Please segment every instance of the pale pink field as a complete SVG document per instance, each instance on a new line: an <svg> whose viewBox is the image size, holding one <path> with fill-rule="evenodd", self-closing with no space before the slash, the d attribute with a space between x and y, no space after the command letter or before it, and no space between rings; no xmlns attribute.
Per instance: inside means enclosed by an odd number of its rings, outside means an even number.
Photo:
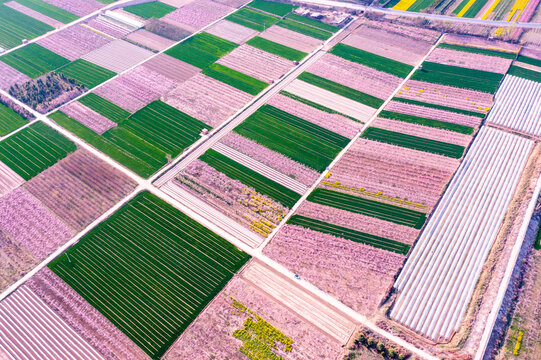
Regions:
<svg viewBox="0 0 541 360"><path fill-rule="evenodd" d="M146 354L97 310L86 301L74 290L48 268L46 266L24 283L76 332L99 352L106 359L132 359L136 360L145 359L150 359Z"/></svg>
<svg viewBox="0 0 541 360"><path fill-rule="evenodd" d="M363 187L367 191L375 193L382 191L383 195L433 207L439 199L441 193L459 164L458 160L443 156L378 142L360 138L353 145L331 170L331 176L325 181L332 182L339 181L341 185L358 189Z"/></svg>
<svg viewBox="0 0 541 360"><path fill-rule="evenodd" d="M161 51L171 46L177 42L174 41L153 33L144 29L140 29L136 31L129 34L126 38L132 41L155 50Z"/></svg>
<svg viewBox="0 0 541 360"><path fill-rule="evenodd" d="M319 76L384 100L391 95L396 88L402 81L402 79L387 73L356 63L347 60L328 53L321 57L318 61L309 67L307 71Z"/></svg>
<svg viewBox="0 0 541 360"><path fill-rule="evenodd" d="M76 15L81 17L89 14L99 9L105 5L95 0L42 0L50 4L65 10Z"/></svg>
<svg viewBox="0 0 541 360"><path fill-rule="evenodd" d="M279 303L267 296L257 288L238 276L235 276L223 290L214 299L170 349L166 355L167 360L182 360L186 359L205 360L213 358L218 359L235 359L242 360L247 358L238 350L243 343L232 336L234 331L243 328L243 324L248 315L238 310L233 303L233 299L240 303L269 323L285 335L293 340L291 353L277 350L274 352L284 359L303 359L307 360L328 359L335 359L341 352L341 345L321 333L319 329L309 323Z"/></svg>
<svg viewBox="0 0 541 360"><path fill-rule="evenodd" d="M18 187L26 181L14 171L5 164L0 161L0 198L14 189Z"/></svg>
<svg viewBox="0 0 541 360"><path fill-rule="evenodd" d="M410 123L378 117L371 124L371 126L378 128L424 138L458 145L467 147L472 139L472 135L463 134L447 130Z"/></svg>
<svg viewBox="0 0 541 360"><path fill-rule="evenodd" d="M170 93L166 95L164 101L170 105L190 115L212 127L218 126L240 109L253 98L253 96L224 83L199 73L176 87Z"/></svg>
<svg viewBox="0 0 541 360"><path fill-rule="evenodd" d="M14 1L10 1L3 4L9 7L33 18L56 28L57 28L63 25L63 23L59 21L42 14L39 12L18 3Z"/></svg>
<svg viewBox="0 0 541 360"><path fill-rule="evenodd" d="M211 1L212 0L194 0L194 1L166 15L163 19L168 19L180 24L189 30L196 31L218 19L226 15L234 10L232 7Z"/></svg>
<svg viewBox="0 0 541 360"><path fill-rule="evenodd" d="M0 229L0 290L2 292L30 271L37 265L40 263L40 259L36 258L30 251L16 241L4 230Z"/></svg>
<svg viewBox="0 0 541 360"><path fill-rule="evenodd" d="M214 2L232 7L237 8L250 2L250 0L211 0Z"/></svg>
<svg viewBox="0 0 541 360"><path fill-rule="evenodd" d="M95 64L115 72L118 73L125 71L154 55L154 53L139 46L130 43L126 41L118 39L90 52L82 57L82 58Z"/></svg>
<svg viewBox="0 0 541 360"><path fill-rule="evenodd" d="M305 166L281 154L267 148L253 141L233 132L229 132L225 137L220 140L220 142L244 154L249 156L258 161L290 177L307 186L311 186L318 178L320 174L316 171Z"/></svg>
<svg viewBox="0 0 541 360"><path fill-rule="evenodd" d="M501 57L478 54L443 48L437 48L425 59L428 61L449 65L462 67L484 71L499 73L503 74L506 73L513 60Z"/></svg>
<svg viewBox="0 0 541 360"><path fill-rule="evenodd" d="M394 22L378 21L373 21L367 20L365 26L362 26L355 30L354 33L367 33L366 27L383 32L382 39L385 39L386 35L394 39L398 36L398 39L402 39L406 38L407 42L402 44L400 40L392 42L408 47L412 45L408 45L411 40L419 40L427 43L428 44L432 44L436 42L441 34L440 32L422 27L399 24ZM430 47L431 46L427 46L427 52ZM390 40L381 40L385 42Z"/></svg>
<svg viewBox="0 0 541 360"><path fill-rule="evenodd" d="M196 74L201 71L199 68L162 53L144 63L142 66L150 71L158 73L177 83L179 83L187 80Z"/></svg>
<svg viewBox="0 0 541 360"><path fill-rule="evenodd" d="M285 225L263 250L264 254L277 261L293 272L322 290L328 293L360 313L369 317L373 315L382 299L393 285L395 275L404 261L404 256L334 236L292 225Z"/></svg>
<svg viewBox="0 0 541 360"><path fill-rule="evenodd" d="M443 85L424 82L413 80L409 80L403 88L397 93L396 97L412 99L418 101L450 107L477 112L485 114L487 111L486 109L491 107L493 103L493 94L473 90L457 88Z"/></svg>
<svg viewBox="0 0 541 360"><path fill-rule="evenodd" d="M244 44L234 50L217 61L218 63L265 82L271 83L278 79L295 66L294 62L273 54L264 51L248 45Z"/></svg>
<svg viewBox="0 0 541 360"><path fill-rule="evenodd" d="M259 36L266 39L283 45L306 53L310 53L316 49L319 46L323 44L323 41L285 28L281 27L282 26L273 25L260 34Z"/></svg>
<svg viewBox="0 0 541 360"><path fill-rule="evenodd" d="M444 43L456 44L468 46L475 46L483 48L496 49L502 49L513 52L519 51L520 45L504 41L492 39L486 39L477 36L447 33L444 38Z"/></svg>
<svg viewBox="0 0 541 360"><path fill-rule="evenodd" d="M359 122L354 121L346 117L336 114L330 114L328 113L305 104L283 95L277 94L270 99L267 103L271 105L322 127L351 139L359 132L363 125Z"/></svg>
<svg viewBox="0 0 541 360"><path fill-rule="evenodd" d="M259 33L257 31L233 22L226 20L222 20L204 31L230 41L238 44L242 44L253 37Z"/></svg>
<svg viewBox="0 0 541 360"><path fill-rule="evenodd" d="M387 105L384 110L405 114L437 120L477 128L481 123L482 119L478 117L466 115L438 109L434 109L418 105L403 103L399 101L390 101Z"/></svg>
<svg viewBox="0 0 541 360"><path fill-rule="evenodd" d="M310 202L311 201L304 201L294 214L296 214L345 227L378 236L408 244L412 244L417 238L420 232L419 230L404 225L400 225L368 216L362 215L328 206ZM335 190L331 186L330 190Z"/></svg>
<svg viewBox="0 0 541 360"><path fill-rule="evenodd" d="M110 120L105 117L82 104L77 101L74 101L65 106L60 110L70 117L76 120L80 123L97 133L102 134L106 131L116 126L116 123Z"/></svg>
<svg viewBox="0 0 541 360"><path fill-rule="evenodd" d="M0 61L0 88L6 91L10 87L15 84L21 84L26 82L30 80L30 78L24 74L11 67L3 62Z"/></svg>
<svg viewBox="0 0 541 360"><path fill-rule="evenodd" d="M127 35L131 32L130 30L116 25L109 21L105 20L105 18L98 16L99 17L94 17L87 21L86 24L94 29L104 33L115 38L121 38Z"/></svg>

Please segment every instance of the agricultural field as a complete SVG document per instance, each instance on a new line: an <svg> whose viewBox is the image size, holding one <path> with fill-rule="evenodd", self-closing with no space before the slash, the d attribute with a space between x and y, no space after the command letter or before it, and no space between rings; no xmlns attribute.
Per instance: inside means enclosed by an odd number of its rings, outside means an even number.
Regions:
<svg viewBox="0 0 541 360"><path fill-rule="evenodd" d="M108 80L116 75L116 73L82 59L78 59L56 70L56 72L62 74L67 77L75 80L77 83L90 89Z"/></svg>
<svg viewBox="0 0 541 360"><path fill-rule="evenodd" d="M11 67L32 78L36 78L48 72L67 64L69 60L35 43L32 43L5 55L0 56L0 60Z"/></svg>
<svg viewBox="0 0 541 360"><path fill-rule="evenodd" d="M11 8L2 2L0 5L0 47L7 49L15 47L22 44L22 39L32 39L55 29L54 27L33 18Z"/></svg>
<svg viewBox="0 0 541 360"><path fill-rule="evenodd" d="M157 51L161 51L166 49L175 44L175 41L169 39L144 29L140 29L127 35L126 38L129 41L141 46Z"/></svg>
<svg viewBox="0 0 541 360"><path fill-rule="evenodd" d="M214 63L201 72L205 75L220 81L242 91L255 96L269 85L265 82L257 79L238 71L217 63Z"/></svg>
<svg viewBox="0 0 541 360"><path fill-rule="evenodd" d="M13 131L24 125L28 122L26 118L17 112L8 105L3 103L0 98L0 136L4 136Z"/></svg>
<svg viewBox="0 0 541 360"><path fill-rule="evenodd" d="M80 17L87 15L99 9L104 6L103 3L96 0L46 0L46 2L54 6L76 15Z"/></svg>
<svg viewBox="0 0 541 360"><path fill-rule="evenodd" d="M160 18L177 9L176 7L157 1L152 2L144 3L141 4L128 6L123 10L133 14L145 19L154 18Z"/></svg>
<svg viewBox="0 0 541 360"><path fill-rule="evenodd" d="M109 70L118 73L126 70L147 59L154 54L150 51L123 40L119 39L111 42L84 55L82 59Z"/></svg>
<svg viewBox="0 0 541 360"><path fill-rule="evenodd" d="M78 19L78 16L70 12L56 6L52 5L45 1L39 0L16 0L17 3L27 8L35 11L42 15L60 22L64 24L67 24ZM36 19L40 20L39 18Z"/></svg>
<svg viewBox="0 0 541 360"><path fill-rule="evenodd" d="M267 28L278 22L280 19L277 17L255 10L244 7L245 8L240 9L227 17L226 19L231 22L250 28L259 32L263 31Z"/></svg>
<svg viewBox="0 0 541 360"><path fill-rule="evenodd" d="M164 16L163 19L178 25L181 28L193 32L197 31L224 16L234 11L234 8L227 5L209 0L194 0Z"/></svg>
<svg viewBox="0 0 541 360"><path fill-rule="evenodd" d="M145 192L138 195L61 256L49 264L49 268L76 291L149 355L158 359L248 259L248 255L238 250L221 238L200 225L157 197ZM148 284L143 292L139 284ZM150 238L157 240L150 242Z"/></svg>
<svg viewBox="0 0 541 360"><path fill-rule="evenodd" d="M255 0L247 4L247 6L253 8L264 11L264 12L273 14L281 17L286 15L292 11L296 9L296 6L284 3L275 2L262 0Z"/></svg>
<svg viewBox="0 0 541 360"><path fill-rule="evenodd" d="M282 57L292 61L299 61L303 59L307 54L303 52L275 42L266 39L262 37L257 36L247 41L247 44L262 50Z"/></svg>
<svg viewBox="0 0 541 360"><path fill-rule="evenodd" d="M241 44L245 42L258 33L259 32L248 27L241 25L229 20L222 20L206 30L206 32L237 44ZM235 14L239 13L242 9L235 13Z"/></svg>

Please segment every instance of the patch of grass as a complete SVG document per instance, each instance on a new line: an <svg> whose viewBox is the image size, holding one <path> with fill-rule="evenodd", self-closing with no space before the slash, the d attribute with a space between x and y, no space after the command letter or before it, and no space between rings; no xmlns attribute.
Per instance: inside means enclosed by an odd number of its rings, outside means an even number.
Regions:
<svg viewBox="0 0 541 360"><path fill-rule="evenodd" d="M303 52L271 41L257 36L245 42L249 45L260 49L265 51L285 58L289 60L296 61L300 61L308 54Z"/></svg>
<svg viewBox="0 0 541 360"><path fill-rule="evenodd" d="M78 99L79 102L112 121L119 124L125 121L130 115L130 113L122 108L111 102L99 96L94 93L90 93Z"/></svg>
<svg viewBox="0 0 541 360"><path fill-rule="evenodd" d="M523 55L519 55L516 61L525 63L536 66L541 67L541 60L529 57Z"/></svg>
<svg viewBox="0 0 541 360"><path fill-rule="evenodd" d="M467 89L475 90L483 92L493 93L496 91L503 74L477 70L425 61L420 69L415 72L411 78L413 80L422 81Z"/></svg>
<svg viewBox="0 0 541 360"><path fill-rule="evenodd" d="M72 152L76 150L76 145L59 133L41 122L37 122L0 142L0 160L23 178L29 180Z"/></svg>
<svg viewBox="0 0 541 360"><path fill-rule="evenodd" d="M527 69L517 66L511 66L508 72L509 75L511 75L519 77L538 82L541 82L541 73Z"/></svg>
<svg viewBox="0 0 541 360"><path fill-rule="evenodd" d="M10 53L0 57L0 60L31 78L36 78L48 72L56 69L70 62L69 60L35 43L31 43Z"/></svg>
<svg viewBox="0 0 541 360"><path fill-rule="evenodd" d="M337 83L332 81L313 74L307 72L303 72L302 74L298 76L298 79L304 81L313 85L332 92L376 109L380 107L384 102L384 100L378 98L368 94L363 93L359 91Z"/></svg>
<svg viewBox="0 0 541 360"><path fill-rule="evenodd" d="M343 58L347 60L361 64L383 72L389 73L398 77L404 78L413 70L413 66L403 63L353 47L345 44L339 43L332 48L330 52L335 55Z"/></svg>
<svg viewBox="0 0 541 360"><path fill-rule="evenodd" d="M153 18L160 18L177 9L173 6L157 1L128 6L123 9L126 11L146 19Z"/></svg>
<svg viewBox="0 0 541 360"><path fill-rule="evenodd" d="M486 114L477 112L466 110L435 104L427 103L420 101L409 99L396 97L391 100L405 103L422 106L429 108L438 109L465 115L478 117L480 118L484 118Z"/></svg>
<svg viewBox="0 0 541 360"><path fill-rule="evenodd" d="M280 20L279 18L274 16L257 11L252 9L246 8L242 8L237 11L226 18L228 20L261 32L267 28L271 26Z"/></svg>
<svg viewBox="0 0 541 360"><path fill-rule="evenodd" d="M28 121L19 114L9 107L1 103L0 104L0 136L4 136L13 131L28 123Z"/></svg>
<svg viewBox="0 0 541 360"><path fill-rule="evenodd" d="M349 139L319 126L269 105L264 105L233 130L239 134L255 141L302 164L319 171L323 171L347 144Z"/></svg>
<svg viewBox="0 0 541 360"><path fill-rule="evenodd" d="M405 122L417 124L430 127L437 128L470 135L474 133L474 128L467 126L426 118L406 114L398 113L384 110L379 113L378 117L397 120Z"/></svg>
<svg viewBox="0 0 541 360"><path fill-rule="evenodd" d="M478 48L470 46L459 45L453 44L441 43L438 47L446 49L472 53L491 56L500 57L509 59L513 59L516 57L516 53L506 52L488 49Z"/></svg>
<svg viewBox="0 0 541 360"><path fill-rule="evenodd" d="M421 229L426 220L426 214L421 212L401 207L359 197L340 192L320 188L316 188L308 197L307 200L320 204L352 212L411 227Z"/></svg>
<svg viewBox="0 0 541 360"><path fill-rule="evenodd" d="M266 177L211 149L209 149L198 159L203 161L218 171L226 175L231 179L238 180L245 185L253 188L258 192L271 198L277 201L286 207L290 208L300 199L301 195Z"/></svg>
<svg viewBox="0 0 541 360"><path fill-rule="evenodd" d="M288 220L288 224L301 226L305 228L339 237L385 250L405 255L409 252L410 246L400 242L377 236L340 226L299 215L294 215Z"/></svg>
<svg viewBox="0 0 541 360"><path fill-rule="evenodd" d="M135 343L154 359L159 359L177 338L248 260L250 256L236 248L228 242L154 195L143 191L105 221L100 224L47 266L61 278Z"/></svg>
<svg viewBox="0 0 541 360"><path fill-rule="evenodd" d="M36 37L44 34L55 29L51 26L19 12L0 3L0 46L6 49L12 48L22 44L22 39L30 40Z"/></svg>
<svg viewBox="0 0 541 360"><path fill-rule="evenodd" d="M116 75L116 73L87 61L83 59L78 59L54 71L63 74L67 77L74 79L76 82L90 89L102 83Z"/></svg>
<svg viewBox="0 0 541 360"><path fill-rule="evenodd" d="M237 47L237 44L208 33L199 33L166 51L166 54L200 68L202 69L207 67Z"/></svg>
<svg viewBox="0 0 541 360"><path fill-rule="evenodd" d="M302 23L287 19L284 19L277 23L278 26L300 33L314 38L322 40L326 40L332 36L333 34L327 31Z"/></svg>
<svg viewBox="0 0 541 360"><path fill-rule="evenodd" d="M257 79L227 67L220 64L214 63L201 72L206 75L236 88L252 95L256 95L266 88L269 84Z"/></svg>
<svg viewBox="0 0 541 360"><path fill-rule="evenodd" d="M40 0L16 0L16 2L21 4L42 14L66 24L79 19L78 16L67 11L52 5L44 1Z"/></svg>
<svg viewBox="0 0 541 360"><path fill-rule="evenodd" d="M363 134L362 137L372 140L413 149L450 157L458 159L461 158L464 152L465 148L462 146L419 137L401 133L373 127L369 127Z"/></svg>
<svg viewBox="0 0 541 360"><path fill-rule="evenodd" d="M338 31L339 29L338 27L328 24L322 22L317 20L306 17L293 13L290 14L286 16L286 18L292 20L309 25L313 27L316 27L326 31L334 33Z"/></svg>
<svg viewBox="0 0 541 360"><path fill-rule="evenodd" d="M360 122L359 120L352 117L339 112L309 100L288 92L283 90L280 93L280 94L288 97L305 104L312 107L330 114L336 114L350 119L356 122Z"/></svg>
<svg viewBox="0 0 541 360"><path fill-rule="evenodd" d="M270 1L259 0L255 0L250 2L247 6L261 10L270 13L280 16L284 16L298 7L290 4L283 3Z"/></svg>

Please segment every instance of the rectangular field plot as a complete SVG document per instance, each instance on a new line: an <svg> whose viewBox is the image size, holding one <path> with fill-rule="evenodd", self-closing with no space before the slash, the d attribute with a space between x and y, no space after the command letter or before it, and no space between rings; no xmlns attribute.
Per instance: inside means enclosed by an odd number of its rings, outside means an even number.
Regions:
<svg viewBox="0 0 541 360"><path fill-rule="evenodd" d="M203 69L203 74L227 84L252 95L256 95L267 87L269 85L262 81L220 64L214 63L204 70Z"/></svg>
<svg viewBox="0 0 541 360"><path fill-rule="evenodd" d="M10 137L0 142L0 160L7 165L19 175L26 180L30 179L66 156L71 152L75 151L76 145L69 140L46 125L40 122L38 122L22 130Z"/></svg>
<svg viewBox="0 0 541 360"><path fill-rule="evenodd" d="M159 358L250 257L151 193L141 193L49 265L51 269L139 346L154 358Z"/></svg>
<svg viewBox="0 0 541 360"><path fill-rule="evenodd" d="M263 31L270 26L271 26L280 20L279 18L274 16L263 13L252 9L246 8L242 8L237 11L226 18L226 19L230 21L258 31Z"/></svg>
<svg viewBox="0 0 541 360"><path fill-rule="evenodd" d="M61 22L65 24L69 23L78 19L79 17L69 12L50 4L45 1L39 0L16 0L16 2L49 17Z"/></svg>
<svg viewBox="0 0 541 360"><path fill-rule="evenodd" d="M309 36L321 40L326 40L332 36L332 33L326 31L309 25L288 19L285 19L277 23L278 26Z"/></svg>
<svg viewBox="0 0 541 360"><path fill-rule="evenodd" d="M96 112L104 116L110 120L118 124L126 120L130 116L129 112L116 105L101 97L93 93L89 93L77 101L90 108Z"/></svg>
<svg viewBox="0 0 541 360"><path fill-rule="evenodd" d="M303 59L307 54L307 53L294 49L272 41L266 39L261 37L256 36L245 43L247 44L273 54L280 56L289 60L295 61L299 61Z"/></svg>
<svg viewBox="0 0 541 360"><path fill-rule="evenodd" d="M283 16L294 10L298 7L290 4L274 2L272 1L259 0L255 0L250 2L247 6L261 10L268 13L274 14L279 16Z"/></svg>
<svg viewBox="0 0 541 360"><path fill-rule="evenodd" d="M8 7L3 4L0 4L0 46L8 49L22 44L22 40L25 39L29 40L46 33L55 29L53 27Z"/></svg>
<svg viewBox="0 0 541 360"><path fill-rule="evenodd" d="M130 6L124 8L124 11L131 13L146 19L153 18L160 18L177 9L170 5L157 1L153 2L144 3Z"/></svg>
<svg viewBox="0 0 541 360"><path fill-rule="evenodd" d="M208 33L199 33L168 50L164 53L199 68L204 68L210 65L223 56L231 51L238 46L237 44Z"/></svg>
<svg viewBox="0 0 541 360"><path fill-rule="evenodd" d="M337 32L339 29L338 27L331 25L306 17L293 13L287 15L286 18L297 22L302 23L333 33Z"/></svg>
<svg viewBox="0 0 541 360"><path fill-rule="evenodd" d="M126 70L145 60L153 55L153 52L147 50L123 40L118 39L103 46L83 56L83 59L107 69L118 73Z"/></svg>
<svg viewBox="0 0 541 360"><path fill-rule="evenodd" d="M78 59L55 71L73 79L78 83L90 89L100 84L116 75L116 73L107 69L101 67L83 59Z"/></svg>
<svg viewBox="0 0 541 360"><path fill-rule="evenodd" d="M3 136L24 125L29 122L19 114L9 107L5 105L0 102L0 136Z"/></svg>
<svg viewBox="0 0 541 360"><path fill-rule="evenodd" d="M32 78L36 78L48 72L56 69L70 62L69 60L35 43L30 44L5 55L0 57L0 60L24 74Z"/></svg>
<svg viewBox="0 0 541 360"><path fill-rule="evenodd" d="M323 171L347 144L349 139L277 108L268 105L264 105L241 124L235 128L235 132L259 143L298 162L318 171Z"/></svg>

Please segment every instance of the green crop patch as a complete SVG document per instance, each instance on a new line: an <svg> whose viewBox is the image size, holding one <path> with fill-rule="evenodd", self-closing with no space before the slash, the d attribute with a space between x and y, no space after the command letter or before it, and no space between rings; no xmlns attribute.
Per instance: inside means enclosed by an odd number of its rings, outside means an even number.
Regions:
<svg viewBox="0 0 541 360"><path fill-rule="evenodd" d="M0 57L0 60L24 74L32 78L36 78L48 72L56 69L70 62L69 60L35 43L31 43L10 53Z"/></svg>
<svg viewBox="0 0 541 360"><path fill-rule="evenodd" d="M401 121L409 123L417 124L429 127L437 128L451 131L464 134L473 134L474 128L468 126L452 123L426 118L405 114L399 113L383 110L378 115L379 117Z"/></svg>
<svg viewBox="0 0 541 360"><path fill-rule="evenodd" d="M122 125L138 136L175 157L179 155L185 148L191 145L200 138L201 131L206 128L210 129L208 125L159 100L157 100L149 104L130 116L128 120Z"/></svg>
<svg viewBox="0 0 541 360"><path fill-rule="evenodd" d="M313 27L316 27L322 30L333 33L337 32L339 29L338 27L321 22L317 20L302 16L297 14L292 13L288 15L285 18L309 25Z"/></svg>
<svg viewBox="0 0 541 360"><path fill-rule="evenodd" d="M467 89L475 90L483 92L494 93L497 89L502 78L503 74L496 73L436 63L425 61L420 69L415 72L411 78L413 80L422 81Z"/></svg>
<svg viewBox="0 0 541 360"><path fill-rule="evenodd" d="M459 45L453 44L442 43L437 47L441 48L459 51L472 53L491 56L500 57L510 59L514 59L517 55L516 53L499 51L495 50L479 48L470 46Z"/></svg>
<svg viewBox="0 0 541 360"><path fill-rule="evenodd" d="M302 23L287 19L285 19L277 23L278 26L300 33L308 36L322 40L326 40L332 36L333 34L327 31Z"/></svg>
<svg viewBox="0 0 541 360"><path fill-rule="evenodd" d="M124 10L126 11L146 19L153 18L160 18L177 9L173 6L157 1L145 3L125 7Z"/></svg>
<svg viewBox="0 0 541 360"><path fill-rule="evenodd" d="M294 215L288 220L288 224L300 226L305 228L339 237L385 250L394 252L405 255L409 252L410 246L400 242L377 236L340 226L314 219L299 215Z"/></svg>
<svg viewBox="0 0 541 360"><path fill-rule="evenodd" d="M242 266L249 260L249 256L164 201L147 191L139 194L106 220L96 227L65 252L50 263L48 267L152 358L159 359L170 346Z"/></svg>
<svg viewBox="0 0 541 360"><path fill-rule="evenodd" d="M251 2L246 6L254 8L273 14L280 16L284 16L298 7L290 4L283 3L270 1L259 0L255 0Z"/></svg>
<svg viewBox="0 0 541 360"><path fill-rule="evenodd" d="M262 50L282 57L292 61L300 61L308 54L301 51L282 45L257 36L245 42L249 45L258 48Z"/></svg>
<svg viewBox="0 0 541 360"><path fill-rule="evenodd" d="M76 145L59 133L41 122L37 122L25 128L0 142L0 160L23 178L29 180L72 152L76 150Z"/></svg>
<svg viewBox="0 0 541 360"><path fill-rule="evenodd" d="M264 105L233 130L239 134L257 142L300 163L322 172L348 143L349 139L312 123L269 105Z"/></svg>
<svg viewBox="0 0 541 360"><path fill-rule="evenodd" d="M333 47L330 52L335 55L350 61L355 62L370 67L374 69L394 75L401 78L405 78L413 69L413 66L391 59L341 43L339 43Z"/></svg>
<svg viewBox="0 0 541 360"><path fill-rule="evenodd" d="M28 121L19 114L9 107L5 105L0 102L0 136L4 136L11 132L28 123Z"/></svg>
<svg viewBox="0 0 541 360"><path fill-rule="evenodd" d="M415 12L419 12L427 8L435 2L435 0L417 0L406 10L408 11Z"/></svg>
<svg viewBox="0 0 541 360"><path fill-rule="evenodd" d="M527 69L517 66L511 66L508 72L509 75L511 75L519 77L538 82L541 82L541 73Z"/></svg>
<svg viewBox="0 0 541 360"><path fill-rule="evenodd" d="M298 79L304 81L313 85L337 94L366 105L376 109L380 107L384 102L384 100L378 98L368 94L359 91L324 78L307 72L303 72L302 74L298 76Z"/></svg>
<svg viewBox="0 0 541 360"><path fill-rule="evenodd" d="M199 159L223 174L227 175L230 179L238 180L245 185L253 188L258 192L271 198L279 202L286 207L290 208L300 199L301 195L268 178L217 152L209 148Z"/></svg>
<svg viewBox="0 0 541 360"><path fill-rule="evenodd" d="M90 89L108 80L117 74L116 73L107 69L101 67L83 59L77 59L55 71L75 80L78 83Z"/></svg>
<svg viewBox="0 0 541 360"><path fill-rule="evenodd" d="M279 18L272 15L266 14L252 9L246 8L242 8L237 11L226 18L228 20L261 32L267 28L271 26L280 20Z"/></svg>
<svg viewBox="0 0 541 360"><path fill-rule="evenodd" d="M391 131L374 127L370 127L363 133L362 137L367 139L404 147L417 150L441 155L458 159L462 157L465 149L463 146L443 142Z"/></svg>
<svg viewBox="0 0 541 360"><path fill-rule="evenodd" d="M112 121L118 124L126 120L130 115L130 113L122 108L111 102L93 93L89 93L78 100L79 102Z"/></svg>
<svg viewBox="0 0 541 360"><path fill-rule="evenodd" d="M207 67L237 47L239 45L211 34L202 32L195 35L166 51L165 54L169 55L173 57L202 69Z"/></svg>
<svg viewBox="0 0 541 360"><path fill-rule="evenodd" d="M52 5L44 1L40 0L16 0L16 2L51 18L59 21L65 24L69 23L78 19L78 16L67 11Z"/></svg>
<svg viewBox="0 0 541 360"><path fill-rule="evenodd" d="M316 188L308 197L307 200L320 204L368 216L418 229L421 229L426 220L426 214L421 212L393 205L335 191L320 188Z"/></svg>
<svg viewBox="0 0 541 360"><path fill-rule="evenodd" d="M532 65L536 66L541 67L541 60L530 57L528 57L523 55L519 55L516 61L521 62Z"/></svg>
<svg viewBox="0 0 541 360"><path fill-rule="evenodd" d="M269 84L220 64L214 63L201 72L206 75L252 95L256 95L266 88Z"/></svg>
<svg viewBox="0 0 541 360"><path fill-rule="evenodd" d="M428 108L443 110L460 114L482 118L486 115L483 113L472 111L461 109L435 104L427 103L420 101L409 99L396 97L391 100L409 104L421 106Z"/></svg>
<svg viewBox="0 0 541 360"><path fill-rule="evenodd" d="M0 46L6 49L12 48L22 44L22 39L30 40L36 37L44 34L55 29L53 27L44 23L0 3Z"/></svg>

